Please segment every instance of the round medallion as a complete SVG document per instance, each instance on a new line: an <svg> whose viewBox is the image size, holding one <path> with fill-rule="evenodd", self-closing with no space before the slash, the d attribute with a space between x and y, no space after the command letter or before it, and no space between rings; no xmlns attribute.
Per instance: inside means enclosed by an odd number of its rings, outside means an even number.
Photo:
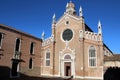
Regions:
<svg viewBox="0 0 120 80"><path fill-rule="evenodd" d="M72 30L68 29L67 29L63 32L62 37L64 41L68 41L72 39L73 35L73 34Z"/></svg>

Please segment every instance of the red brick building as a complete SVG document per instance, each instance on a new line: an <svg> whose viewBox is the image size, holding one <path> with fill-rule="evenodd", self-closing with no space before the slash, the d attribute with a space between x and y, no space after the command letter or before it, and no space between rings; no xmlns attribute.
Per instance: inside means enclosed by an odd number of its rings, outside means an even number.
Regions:
<svg viewBox="0 0 120 80"><path fill-rule="evenodd" d="M22 73L33 76L40 76L40 68L41 64L40 66L41 60L40 56L41 54L41 44L42 40L33 36L17 30L10 27L4 25L0 25L0 66L3 67L7 67L11 69L6 73L2 74L3 76L7 75L12 78L16 77L20 77L19 72Z"/></svg>

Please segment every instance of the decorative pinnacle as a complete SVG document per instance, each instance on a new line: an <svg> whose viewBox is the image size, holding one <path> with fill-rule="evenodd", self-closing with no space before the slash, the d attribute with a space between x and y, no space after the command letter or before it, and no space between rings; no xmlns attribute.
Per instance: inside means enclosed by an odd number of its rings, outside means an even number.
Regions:
<svg viewBox="0 0 120 80"><path fill-rule="evenodd" d="M99 19L98 26L98 33L101 34L102 34L102 26L100 21Z"/></svg>
<svg viewBox="0 0 120 80"><path fill-rule="evenodd" d="M99 29L101 27L101 23L99 19L98 24Z"/></svg>
<svg viewBox="0 0 120 80"><path fill-rule="evenodd" d="M80 5L79 11L79 15L82 16L83 16L83 14L82 7Z"/></svg>
<svg viewBox="0 0 120 80"><path fill-rule="evenodd" d="M66 8L68 7L68 3L67 1Z"/></svg>
<svg viewBox="0 0 120 80"><path fill-rule="evenodd" d="M44 41L45 34L43 30L42 34L42 38Z"/></svg>
<svg viewBox="0 0 120 80"><path fill-rule="evenodd" d="M53 17L54 20L56 17L54 12Z"/></svg>
<svg viewBox="0 0 120 80"><path fill-rule="evenodd" d="M54 12L53 19L53 23L57 22L56 21L56 16Z"/></svg>
<svg viewBox="0 0 120 80"><path fill-rule="evenodd" d="M72 0L70 0L70 3L72 3Z"/></svg>

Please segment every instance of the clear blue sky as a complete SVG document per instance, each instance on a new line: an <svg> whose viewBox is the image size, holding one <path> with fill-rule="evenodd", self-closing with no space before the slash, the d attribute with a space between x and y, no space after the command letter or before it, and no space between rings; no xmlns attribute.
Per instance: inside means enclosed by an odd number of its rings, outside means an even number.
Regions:
<svg viewBox="0 0 120 80"><path fill-rule="evenodd" d="M57 20L62 16L65 10L66 4L66 3L70 1L71 0L0 0L0 24L4 24L12 27L22 31L33 35L40 38L41 36L43 29L46 35L46 38L50 36L51 34L51 27L52 17L55 12L57 19ZM78 13L79 8L81 5L83 9L83 13L85 20L86 24L95 32L97 32L97 28L98 20L100 20L102 24L103 34L103 39L106 44L112 51L116 53L120 53L120 0L73 0L71 1L75 4L77 12Z"/></svg>

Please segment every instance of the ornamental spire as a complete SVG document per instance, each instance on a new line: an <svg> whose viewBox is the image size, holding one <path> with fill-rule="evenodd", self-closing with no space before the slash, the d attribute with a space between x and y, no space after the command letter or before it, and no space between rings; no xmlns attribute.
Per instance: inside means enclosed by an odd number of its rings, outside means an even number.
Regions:
<svg viewBox="0 0 120 80"><path fill-rule="evenodd" d="M102 35L102 26L100 21L99 19L98 26L98 33Z"/></svg>
<svg viewBox="0 0 120 80"><path fill-rule="evenodd" d="M83 16L83 11L81 6L80 5L79 12L79 16Z"/></svg>
<svg viewBox="0 0 120 80"><path fill-rule="evenodd" d="M43 30L42 35L42 40L44 40L45 34Z"/></svg>
<svg viewBox="0 0 120 80"><path fill-rule="evenodd" d="M53 18L53 21L51 22L55 23L56 21L56 16L54 12L52 20Z"/></svg>
<svg viewBox="0 0 120 80"><path fill-rule="evenodd" d="M72 3L72 0L70 0L70 3Z"/></svg>
<svg viewBox="0 0 120 80"><path fill-rule="evenodd" d="M67 1L66 8L68 7L68 3Z"/></svg>

